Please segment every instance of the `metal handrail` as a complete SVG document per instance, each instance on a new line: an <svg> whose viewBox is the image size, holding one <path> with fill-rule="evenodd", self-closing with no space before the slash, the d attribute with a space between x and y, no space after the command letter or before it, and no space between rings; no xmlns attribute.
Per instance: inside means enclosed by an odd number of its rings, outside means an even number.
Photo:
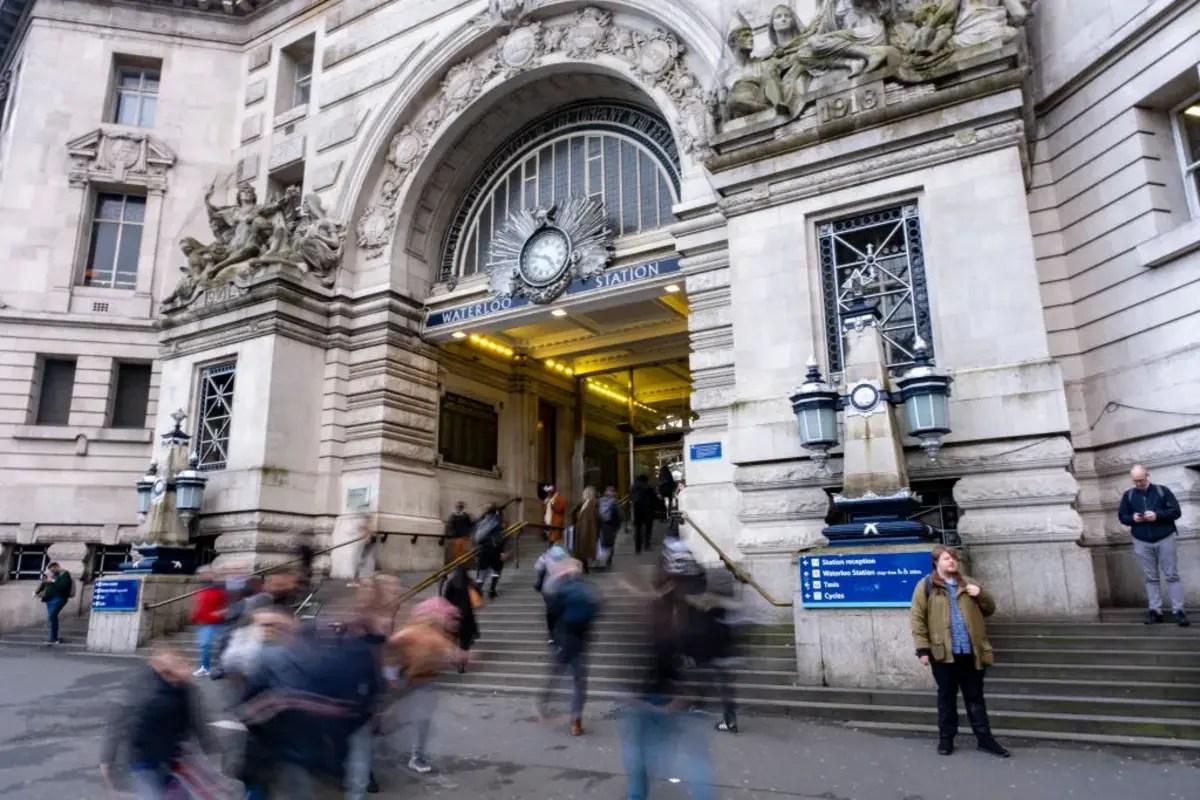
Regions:
<svg viewBox="0 0 1200 800"><path fill-rule="evenodd" d="M476 545L438 570L425 577L402 595L397 602L393 615L392 624L394 630L396 618L402 606L425 590L434 585L446 577L458 567L468 563L478 555L481 546ZM522 521L514 523L505 529L502 538L504 542L516 537L527 527L556 528L559 526L550 526L540 523L534 523Z"/></svg>
<svg viewBox="0 0 1200 800"><path fill-rule="evenodd" d="M738 565L698 526L686 512L676 511L675 513L693 529L716 553L726 568L732 572L737 580L752 587L769 605L782 608L794 606L794 600L778 600L757 583L750 574L746 572Z"/></svg>
<svg viewBox="0 0 1200 800"><path fill-rule="evenodd" d="M205 587L152 604L143 604L143 610L153 610L186 599L193 597L204 591ZM301 556L282 563L262 568L251 573L248 577L257 577L304 561L310 556ZM337 549L361 542L369 539L376 535L383 536L392 534L370 534L313 552L310 557L323 555Z"/></svg>

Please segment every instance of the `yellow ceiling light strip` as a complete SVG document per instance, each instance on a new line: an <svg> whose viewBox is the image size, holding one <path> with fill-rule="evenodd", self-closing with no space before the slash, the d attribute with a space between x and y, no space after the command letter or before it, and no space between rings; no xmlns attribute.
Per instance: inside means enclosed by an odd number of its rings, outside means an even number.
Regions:
<svg viewBox="0 0 1200 800"><path fill-rule="evenodd" d="M566 376L574 376L574 370L563 363L552 359L547 359L542 363L550 370Z"/></svg>
<svg viewBox="0 0 1200 800"><path fill-rule="evenodd" d="M512 358L515 351L511 348L487 337L477 334L471 334L468 338L469 342L479 348L507 358Z"/></svg>
<svg viewBox="0 0 1200 800"><path fill-rule="evenodd" d="M625 405L629 404L629 397L625 394L613 389L606 385L588 377L586 381L589 390ZM656 409L635 400L633 403L635 407L651 413L658 413Z"/></svg>

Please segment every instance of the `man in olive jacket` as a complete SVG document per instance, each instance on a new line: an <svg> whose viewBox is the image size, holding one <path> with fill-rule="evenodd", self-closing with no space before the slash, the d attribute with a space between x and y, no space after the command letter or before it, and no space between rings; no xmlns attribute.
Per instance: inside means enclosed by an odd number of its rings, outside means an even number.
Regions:
<svg viewBox="0 0 1200 800"><path fill-rule="evenodd" d="M984 672L993 662L993 651L987 635L985 619L995 612L995 602L978 582L958 572L958 554L952 547L938 546L932 550L933 571L916 585L912 599L910 623L917 654L923 665L930 666L938 688L937 696L939 740L938 752L943 755L952 755L958 726L957 696L961 688L967 715L977 739L979 750L1001 757L1008 757L1009 753L992 735L983 694Z"/></svg>

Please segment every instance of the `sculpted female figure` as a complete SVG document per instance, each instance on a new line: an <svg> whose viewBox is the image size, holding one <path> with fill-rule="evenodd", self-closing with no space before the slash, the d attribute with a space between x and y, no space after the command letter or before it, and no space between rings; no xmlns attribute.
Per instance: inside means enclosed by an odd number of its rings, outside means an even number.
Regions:
<svg viewBox="0 0 1200 800"><path fill-rule="evenodd" d="M777 108L785 109L794 116L802 110L811 76L807 59L811 54L800 41L797 47L790 47L806 35L791 7L780 3L772 9L771 24L768 33L774 54L785 53L782 58L771 57L764 71L764 91L767 98Z"/></svg>
<svg viewBox="0 0 1200 800"><path fill-rule="evenodd" d="M853 76L874 71L884 65L893 51L887 41L887 32L884 20L885 4L882 0L823 0L812 22L793 42L778 49L775 56L780 59L790 59L803 66L813 75L832 70L846 70Z"/></svg>
<svg viewBox="0 0 1200 800"><path fill-rule="evenodd" d="M226 258L213 266L212 271L244 262L261 255L270 242L275 226L273 217L291 204L298 191L295 187L290 187L279 197L262 205L258 204L256 191L248 184L239 187L236 206L216 207L211 202L215 187L215 182L209 186L205 196L205 205L214 230L220 228L226 231L227 241L223 241L227 251Z"/></svg>
<svg viewBox="0 0 1200 800"><path fill-rule="evenodd" d="M1018 28L1009 24L1010 20L1016 25L1022 25L1030 13L1024 0L960 0L959 8L952 41L955 46L967 47L995 40L1007 42L1017 35Z"/></svg>

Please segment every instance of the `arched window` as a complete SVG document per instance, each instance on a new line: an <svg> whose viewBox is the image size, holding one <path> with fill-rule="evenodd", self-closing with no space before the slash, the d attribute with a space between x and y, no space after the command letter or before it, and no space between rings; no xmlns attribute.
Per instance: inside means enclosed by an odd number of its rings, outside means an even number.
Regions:
<svg viewBox="0 0 1200 800"><path fill-rule="evenodd" d="M545 206L571 197L594 196L603 199L614 237L646 232L673 222L672 206L677 202L679 190L678 153L669 126L659 117L633 105L608 102L583 104L563 109L534 122L508 141L491 156L460 203L444 242L439 280L445 281L487 271L492 235L504 227L511 212Z"/></svg>

